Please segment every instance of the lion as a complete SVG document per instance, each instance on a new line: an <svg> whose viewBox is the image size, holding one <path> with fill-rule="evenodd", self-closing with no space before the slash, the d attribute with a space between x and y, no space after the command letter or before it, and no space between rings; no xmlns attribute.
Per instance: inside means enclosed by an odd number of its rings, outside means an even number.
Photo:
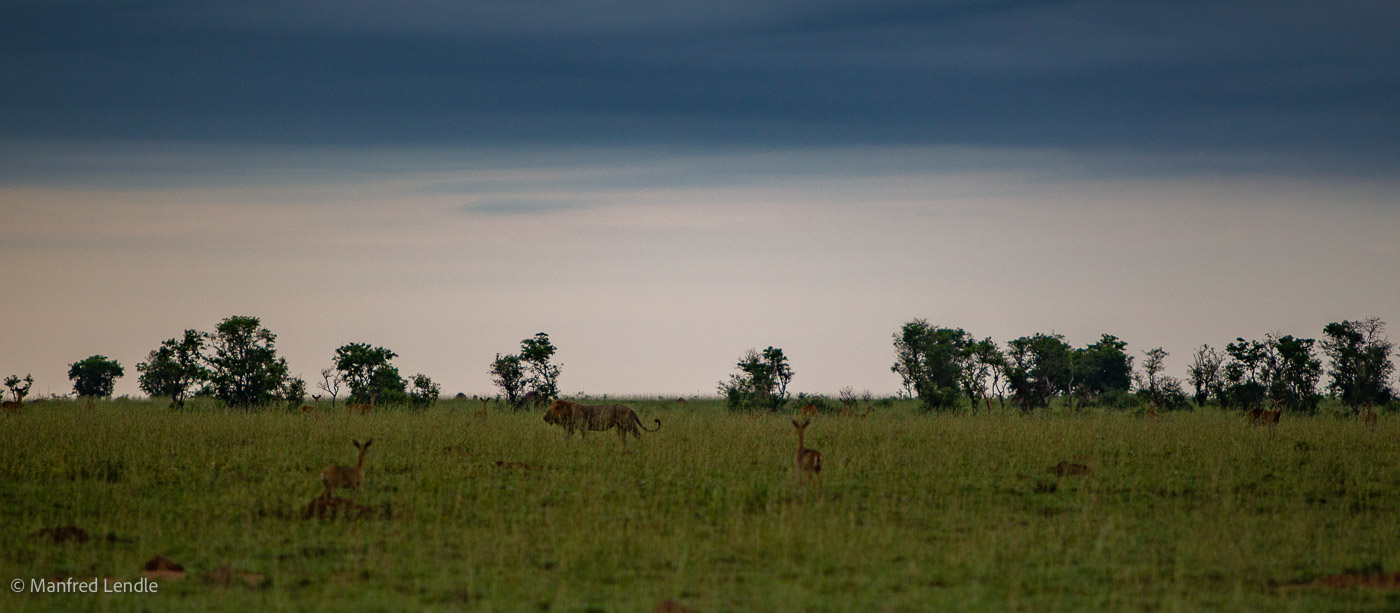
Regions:
<svg viewBox="0 0 1400 613"><path fill-rule="evenodd" d="M640 439L640 431L655 432L660 429L661 421L656 419L654 429L646 429L634 411L628 407L620 404L602 405L585 405L566 400L555 399L543 417L547 424L563 426L571 436L575 431L579 431L581 437L586 437L586 431L604 431L615 428L624 446L629 433Z"/></svg>

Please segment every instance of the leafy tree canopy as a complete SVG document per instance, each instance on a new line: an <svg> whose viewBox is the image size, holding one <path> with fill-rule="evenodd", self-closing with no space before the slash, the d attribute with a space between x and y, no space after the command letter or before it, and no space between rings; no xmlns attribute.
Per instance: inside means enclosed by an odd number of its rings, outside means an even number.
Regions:
<svg viewBox="0 0 1400 613"><path fill-rule="evenodd" d="M75 394L86 397L108 397L112 395L116 379L124 376L124 368L116 361L101 355L95 355L70 365L68 375L73 384Z"/></svg>
<svg viewBox="0 0 1400 613"><path fill-rule="evenodd" d="M520 408L521 401L526 383L526 372L520 357L516 355L502 355L498 353L489 370L493 383L500 388L508 405L516 409Z"/></svg>
<svg viewBox="0 0 1400 613"><path fill-rule="evenodd" d="M756 409L765 409L776 412L787 399L787 387L795 374L782 350L771 346L760 352L749 349L737 364L738 373L731 374L729 381L720 383L718 388L731 410Z"/></svg>
<svg viewBox="0 0 1400 613"><path fill-rule="evenodd" d="M352 402L368 403L372 400L376 402L392 403L403 398L405 384L398 372L389 362L399 355L385 348L372 346L364 343L349 343L336 349L334 359L335 367L350 390Z"/></svg>
<svg viewBox="0 0 1400 613"><path fill-rule="evenodd" d="M1323 351L1329 360L1329 378L1328 389L1354 410L1366 404L1382 404L1390 402L1396 394L1389 384L1395 369L1391 356L1395 353L1395 344L1384 335L1385 323L1374 317L1363 320L1335 322L1324 327L1324 338L1321 343Z"/></svg>
<svg viewBox="0 0 1400 613"><path fill-rule="evenodd" d="M204 366L205 360L203 353L205 337L196 330L185 330L183 338L174 338L164 341L160 347L151 351L146 362L138 363L137 369L140 373L138 381L141 390L153 397L170 397L173 408L183 408L185 401L199 384L208 380L211 372Z"/></svg>
<svg viewBox="0 0 1400 613"><path fill-rule="evenodd" d="M218 325L214 334L205 335L212 353L206 360L210 373L209 392L229 406L245 409L269 404L277 400L287 377L288 370L286 360L278 357L274 346L276 335L263 327L257 317L243 316L231 316Z"/></svg>

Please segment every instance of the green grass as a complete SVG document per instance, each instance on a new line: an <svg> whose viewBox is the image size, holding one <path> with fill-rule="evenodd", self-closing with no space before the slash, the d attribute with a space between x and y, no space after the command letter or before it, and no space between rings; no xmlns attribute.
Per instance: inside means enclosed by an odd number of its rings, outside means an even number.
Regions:
<svg viewBox="0 0 1400 613"><path fill-rule="evenodd" d="M312 419L279 411L247 414L207 409L175 414L159 403L114 400L87 413L79 402L34 403L20 416L0 419L0 578L137 577L145 560L162 553L190 571L183 581L162 583L158 594L0 594L0 610L370 610L645 611L668 597L703 611L1379 610L1400 608L1400 593L1292 586L1334 573L1400 571L1400 422L1387 415L1375 429L1331 417L1285 419L1273 434L1213 410L1167 415L1157 422L1126 414L925 416L899 405L858 420L821 416L808 429L808 444L825 454L821 487L802 488L792 467L795 435L788 415L728 415L715 403L632 403L646 422L660 416L663 429L621 448L611 432L570 439L534 414L493 413L482 423L467 402L445 402L428 411L352 416L327 411ZM352 440L374 437L359 501L372 509L371 518L304 521L301 509L322 491L317 474L325 465L354 463ZM212 586L201 576L226 563L270 577L262 589ZM56 544L30 536L39 529L73 524L87 530L93 542ZM1091 475L1057 477L1046 470L1062 460L1086 464ZM530 468L501 468L496 461L527 463Z"/></svg>

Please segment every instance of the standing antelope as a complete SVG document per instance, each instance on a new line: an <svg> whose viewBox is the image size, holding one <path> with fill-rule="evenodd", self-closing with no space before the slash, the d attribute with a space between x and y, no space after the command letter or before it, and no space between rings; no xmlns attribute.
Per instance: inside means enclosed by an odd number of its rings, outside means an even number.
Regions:
<svg viewBox="0 0 1400 613"><path fill-rule="evenodd" d="M810 481L814 477L819 478L822 467L822 458L821 453L813 449L806 448L804 436L806 427L810 424L810 418L800 423L793 419L792 423L797 430L798 446L795 456L795 461L799 474L799 478L804 481Z"/></svg>
<svg viewBox="0 0 1400 613"><path fill-rule="evenodd" d="M363 481L365 455L373 440L368 438L363 445L356 441L351 441L359 451L358 463L354 466L342 466L334 465L326 467L321 473L321 479L326 490L324 495L329 498L336 488L347 487L358 493L359 487Z"/></svg>
<svg viewBox="0 0 1400 613"><path fill-rule="evenodd" d="M1373 427L1377 424L1378 418L1370 403L1366 403L1362 408L1363 409L1362 416L1362 421L1364 425Z"/></svg>

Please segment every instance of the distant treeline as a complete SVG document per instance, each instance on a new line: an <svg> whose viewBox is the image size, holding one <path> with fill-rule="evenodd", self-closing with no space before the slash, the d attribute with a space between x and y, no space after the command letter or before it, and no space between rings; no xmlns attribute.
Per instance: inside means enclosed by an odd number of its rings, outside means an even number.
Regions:
<svg viewBox="0 0 1400 613"><path fill-rule="evenodd" d="M1227 409L1279 408L1292 413L1314 414L1325 391L1355 412L1366 406L1386 405L1396 398L1391 382L1395 346L1384 335L1385 324L1376 318L1327 324L1321 340L1271 333L1262 340L1235 339L1221 351L1205 344L1194 352L1189 370L1190 393L1180 379L1162 374L1168 353L1159 347L1144 352L1141 368L1134 369L1135 356L1126 353L1126 342L1105 333L1097 342L1081 348L1071 347L1060 334L1037 334L1008 341L1004 347L990 338L978 339L964 329L937 327L922 319L910 320L894 336L895 361L890 369L901 378L904 396L918 399L927 411L1006 407L1008 402L1026 414L1060 400L1072 408L1095 406L1125 409L1147 406L1165 412L1215 403ZM769 347L761 352L751 350L737 363L737 372L718 387L731 408L779 410L793 401L807 403L808 398L789 399L786 388L795 374L780 348ZM850 405L848 390L842 402Z"/></svg>
<svg viewBox="0 0 1400 613"><path fill-rule="evenodd" d="M928 412L1012 406L1027 414L1058 400L1073 409L1091 406L1169 411L1213 404L1229 409L1279 408L1290 413L1314 414L1325 393L1355 412L1397 400L1392 384L1395 345L1385 337L1385 322L1371 318L1326 324L1321 340L1273 333L1260 340L1237 339L1220 350L1205 344L1193 352L1187 382L1163 374L1167 353L1159 347L1145 351L1139 369L1120 338L1105 334L1096 342L1080 348L1070 346L1060 334L1034 334L999 344L990 338L979 339L962 328L937 327L920 318L909 322L893 335L894 359L891 371L900 377L903 397L916 398ZM235 408L295 406L306 401L307 381L289 375L286 359L276 356L275 336L253 316L233 316L221 321L212 333L189 330L160 344L137 367L140 389L152 397L169 398L173 408L182 408L189 397L209 397ZM423 408L439 399L440 386L421 373L405 379L391 362L398 355L389 349L350 342L334 351L332 366L321 370L314 399L326 398L334 407L343 389L349 402ZM747 351L736 365L736 371L717 388L731 410L779 410L794 403L826 404L822 396L788 395L794 372L781 348ZM562 366L551 361L557 350L545 332L523 340L519 354L498 354L487 369L505 404L517 410L558 398ZM69 365L69 378L78 397L109 397L125 369L114 359L97 354ZM16 404L22 403L34 379L12 375L3 381ZM839 400L850 407L858 397L846 387Z"/></svg>

